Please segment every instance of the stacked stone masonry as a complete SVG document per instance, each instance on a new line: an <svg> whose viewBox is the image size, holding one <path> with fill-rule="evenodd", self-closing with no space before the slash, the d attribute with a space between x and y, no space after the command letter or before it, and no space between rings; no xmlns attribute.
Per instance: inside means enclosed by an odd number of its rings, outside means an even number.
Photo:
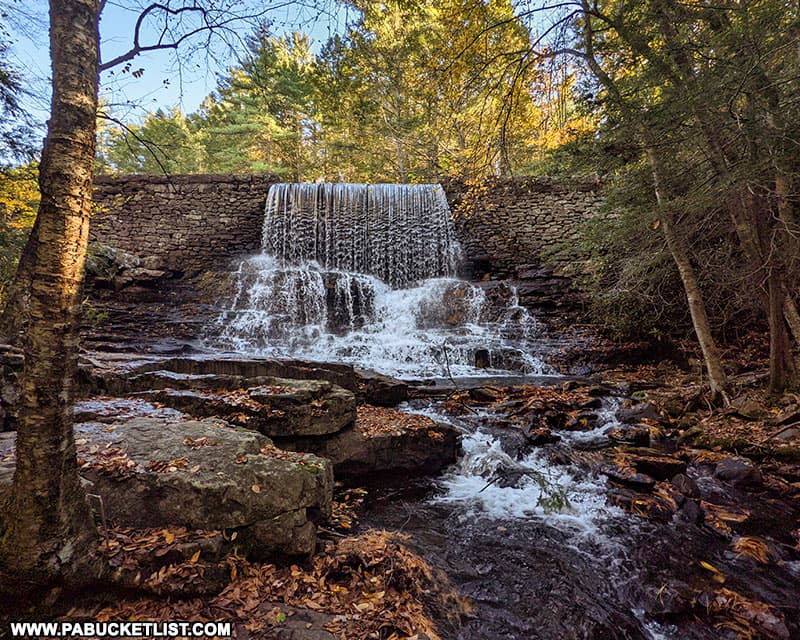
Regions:
<svg viewBox="0 0 800 640"><path fill-rule="evenodd" d="M443 183L456 220L456 228L465 256L474 261L485 261L490 264L495 275L513 275L516 267L522 264L549 264L556 267L567 267L562 262L574 259L575 251L564 251L564 247L574 248L580 237L579 226L598 213L601 205L600 184L597 180L579 179L568 180L539 177L517 177L513 178L488 178L476 183L453 181Z"/></svg>
<svg viewBox="0 0 800 640"><path fill-rule="evenodd" d="M280 179L272 175L178 175L174 176L145 176L97 177L95 194L96 210L92 220L91 239L140 256L157 256L170 270L189 275L219 267L235 256L256 251L260 248L264 207L269 187ZM552 251L560 245L574 243L578 237L578 225L596 213L601 203L598 182L590 180L558 180L546 178L521 177L517 178L489 178L473 184L452 180L442 182L455 216L458 236L468 261L490 263L493 272L501 275L513 273L515 265L558 261L558 254Z"/></svg>
<svg viewBox="0 0 800 640"><path fill-rule="evenodd" d="M215 268L235 256L255 251L260 247L264 207L269 187L280 179L272 175L184 175L162 176L141 175L116 177L98 176L95 181L95 209L90 228L90 240L110 245L139 256L156 256L167 269L187 275Z"/></svg>

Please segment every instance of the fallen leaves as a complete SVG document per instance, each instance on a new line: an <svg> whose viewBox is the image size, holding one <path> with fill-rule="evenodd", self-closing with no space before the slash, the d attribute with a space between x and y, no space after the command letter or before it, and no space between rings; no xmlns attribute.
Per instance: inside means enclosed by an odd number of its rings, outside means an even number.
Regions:
<svg viewBox="0 0 800 640"><path fill-rule="evenodd" d="M357 416L356 427L367 437L376 437L389 435L396 436L402 435L408 431L426 429L430 432L432 427L436 424L431 418L417 414L409 414L393 409L368 405L362 405L357 408Z"/></svg>
<svg viewBox="0 0 800 640"><path fill-rule="evenodd" d="M334 491L334 495L332 503L332 512L330 520L331 525L341 530L350 530L357 518L358 513L367 495L367 490L360 488L347 488L338 483Z"/></svg>
<svg viewBox="0 0 800 640"><path fill-rule="evenodd" d="M771 553L769 546L766 541L761 538L750 536L742 536L734 539L731 544L731 548L737 555L751 558L762 564L769 564Z"/></svg>
<svg viewBox="0 0 800 640"><path fill-rule="evenodd" d="M194 449L211 446L219 446L220 442L205 437L194 439L188 436L184 439L183 444Z"/></svg>
<svg viewBox="0 0 800 640"><path fill-rule="evenodd" d="M153 460L147 463L145 467L145 471L157 473L172 473L177 471L180 469L186 469L189 464L189 459L182 457L169 460Z"/></svg>
<svg viewBox="0 0 800 640"><path fill-rule="evenodd" d="M133 476L138 469L138 465L128 456L126 451L116 446L112 443L107 443L104 447L96 444L89 446L84 444L76 445L79 467L86 469L91 469L103 474L119 479L123 479Z"/></svg>
<svg viewBox="0 0 800 640"><path fill-rule="evenodd" d="M312 559L309 564L281 567L271 564L255 564L231 555L222 563L230 580L228 586L216 596L179 600L150 597L111 605L96 615L96 619L154 620L177 619L210 620L231 620L236 626L261 634L285 624L298 607L324 614L325 628L341 640L376 638L392 639L426 637L436 640L440 637L429 612L431 608L443 613L454 621L469 610L470 604L458 595L441 573L435 571L402 544L403 538L383 532L371 531L357 537L344 539ZM199 576L207 575L213 568L201 560L197 552L186 561L162 568L143 579L143 586L162 594L176 593L175 587L185 580L192 586ZM156 531L151 534L162 545L165 538L164 532Z"/></svg>
<svg viewBox="0 0 800 640"><path fill-rule="evenodd" d="M729 538L734 534L730 524L740 524L746 521L750 516L749 511L731 506L718 505L701 500L700 506L704 514L704 523L714 531L724 537Z"/></svg>
<svg viewBox="0 0 800 640"><path fill-rule="evenodd" d="M701 602L705 607L708 614L720 619L716 626L720 629L728 629L734 631L742 638L762 638L788 640L790 636L785 624L783 614L778 610L760 601L749 599L740 594L725 587L711 594L706 594L701 598Z"/></svg>

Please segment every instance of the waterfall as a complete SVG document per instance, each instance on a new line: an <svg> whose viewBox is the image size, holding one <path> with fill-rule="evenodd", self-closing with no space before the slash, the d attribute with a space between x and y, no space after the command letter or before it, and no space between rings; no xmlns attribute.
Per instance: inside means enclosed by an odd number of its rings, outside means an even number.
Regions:
<svg viewBox="0 0 800 640"><path fill-rule="evenodd" d="M490 370L541 373L542 360L530 354L528 340L537 333L536 321L518 304L514 288L497 286L489 297L483 288L455 278L459 251L446 198L440 185L278 184L271 188L266 201L261 253L242 261L235 276L236 288L230 306L220 319L219 345L237 352L344 362L402 377L472 375Z"/></svg>
<svg viewBox="0 0 800 640"><path fill-rule="evenodd" d="M403 287L425 279L455 274L458 254L448 203L441 185L355 184L275 184L268 193L262 238L262 250L282 261L295 264L315 261L324 268L371 275L394 287Z"/></svg>

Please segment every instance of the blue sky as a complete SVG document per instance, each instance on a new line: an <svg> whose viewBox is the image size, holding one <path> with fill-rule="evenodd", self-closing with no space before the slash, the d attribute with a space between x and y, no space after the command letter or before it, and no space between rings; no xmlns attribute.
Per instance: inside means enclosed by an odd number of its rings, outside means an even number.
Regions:
<svg viewBox="0 0 800 640"><path fill-rule="evenodd" d="M201 38L176 51L159 51L142 54L135 59L129 72L123 74L120 67L101 76L101 97L112 105L116 117L129 121L137 120L150 110L179 106L187 113L196 110L205 96L215 88L218 75L235 61L235 53L228 44L217 38L207 50ZM48 4L46 0L26 0L21 14L8 24L12 38L11 61L24 78L28 93L24 102L37 121L44 122L48 116L50 63L47 29L48 19ZM322 11L300 3L294 3L268 13L272 30L278 35L287 31L297 30L309 33L318 47L332 34L341 29L352 14L331 2L325 4ZM102 58L110 60L131 48L133 28L142 4L134 0L108 0L100 24ZM236 33L228 39L235 44L236 37L243 37L251 31L251 24L242 23L235 26ZM140 77L134 77L130 71L144 69ZM151 25L144 36L153 36L155 32ZM255 5L269 6L263 2ZM12 9L18 6L12 1Z"/></svg>

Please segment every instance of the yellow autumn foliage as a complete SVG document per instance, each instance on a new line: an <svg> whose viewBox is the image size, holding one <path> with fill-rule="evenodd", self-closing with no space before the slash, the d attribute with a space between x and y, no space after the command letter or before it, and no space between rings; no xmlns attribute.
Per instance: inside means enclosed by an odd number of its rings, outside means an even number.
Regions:
<svg viewBox="0 0 800 640"><path fill-rule="evenodd" d="M18 259L35 219L39 201L39 193L37 180L38 170L33 164L0 171L0 305L8 284L13 277Z"/></svg>

